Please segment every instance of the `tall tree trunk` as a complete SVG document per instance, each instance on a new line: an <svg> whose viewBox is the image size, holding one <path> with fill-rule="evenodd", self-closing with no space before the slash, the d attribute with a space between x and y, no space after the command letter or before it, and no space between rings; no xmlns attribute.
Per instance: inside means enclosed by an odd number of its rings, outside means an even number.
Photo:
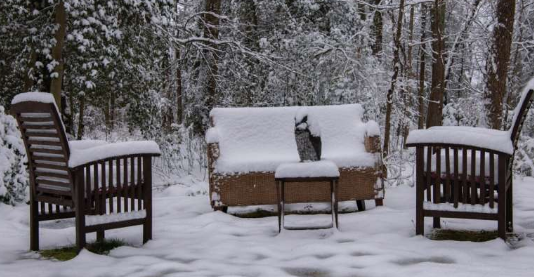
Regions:
<svg viewBox="0 0 534 277"><path fill-rule="evenodd" d="M412 65L413 61L413 42L415 10L415 5L412 5L410 9L409 32L407 56L405 63L407 80L408 80L403 99L404 100L403 111L404 120L402 132L403 140L405 142L407 138L411 121L409 117L409 112L410 108L413 104L412 97L413 91L412 82L416 77L413 71ZM403 147L407 148L406 144L403 143Z"/></svg>
<svg viewBox="0 0 534 277"><path fill-rule="evenodd" d="M373 17L373 24L372 31L374 38L374 42L372 46L372 51L373 55L377 56L381 51L382 53L383 31L383 22L382 13L378 7L379 3L380 5L381 0L372 0L373 2L372 3L376 6L375 9Z"/></svg>
<svg viewBox="0 0 534 277"><path fill-rule="evenodd" d="M183 120L183 101L182 80L182 71L181 65L180 52L179 48L176 48L175 52L175 56L177 65L176 72L176 94L177 100L176 104L177 106L177 110L176 123L178 124L182 124Z"/></svg>
<svg viewBox="0 0 534 277"><path fill-rule="evenodd" d="M398 77L400 69L400 55L402 27L403 18L404 10L404 5L405 1L401 0L400 3L399 13L397 23L397 27L396 34L394 40L394 52L393 63L394 69L390 88L387 93L386 114L384 139L383 156L387 157L389 150L390 137L391 127L391 116L393 108L393 95L395 90Z"/></svg>
<svg viewBox="0 0 534 277"><path fill-rule="evenodd" d="M85 102L85 96L81 95L83 96L80 96L79 105L79 113L78 128L77 139L80 140L83 138L84 132L84 120Z"/></svg>
<svg viewBox="0 0 534 277"><path fill-rule="evenodd" d="M207 84L206 83L207 93L207 98L206 105L209 111L214 107L217 101L216 89L217 89L218 61L218 57L219 53L217 53L218 46L214 43L207 43L212 50L205 50L205 56L208 60ZM217 40L219 36L219 16L221 12L221 0L206 0L205 4L204 25L204 37L211 40Z"/></svg>
<svg viewBox="0 0 534 277"><path fill-rule="evenodd" d="M434 6L432 10L432 16L431 25L433 41L432 44L433 59L432 70L432 75L430 99L427 111L427 122L426 127L429 128L433 126L438 126L442 125L443 100L445 92L445 75L444 52L444 37L443 39L445 20L445 0L435 0Z"/></svg>
<svg viewBox="0 0 534 277"><path fill-rule="evenodd" d="M33 76L36 59L37 56L35 51L33 47L32 47L29 61L27 65L27 70L24 77L24 84L23 91L26 92L31 90L34 84Z"/></svg>
<svg viewBox="0 0 534 277"><path fill-rule="evenodd" d="M56 42L52 49L52 57L55 63L53 74L50 85L50 91L54 96L55 101L58 106L59 110L62 111L61 98L62 85L64 69L64 62L62 56L62 52L64 41L66 29L66 13L64 4L63 0L60 0L55 9L55 23L58 27L55 33L54 37Z"/></svg>
<svg viewBox="0 0 534 277"><path fill-rule="evenodd" d="M488 71L487 90L486 97L489 101L487 109L487 115L491 128L496 129L501 129L502 125L503 100L506 90L507 78L510 59L514 20L515 10L515 0L499 0L496 7L497 23L494 28L493 33L493 41L487 63Z"/></svg>
<svg viewBox="0 0 534 277"><path fill-rule="evenodd" d="M425 44L426 36L427 14L427 8L426 4L422 4L421 9L421 32L419 60L419 78L418 101L418 129L424 129L424 101L425 81L425 77L426 65L425 61L426 53L426 42Z"/></svg>

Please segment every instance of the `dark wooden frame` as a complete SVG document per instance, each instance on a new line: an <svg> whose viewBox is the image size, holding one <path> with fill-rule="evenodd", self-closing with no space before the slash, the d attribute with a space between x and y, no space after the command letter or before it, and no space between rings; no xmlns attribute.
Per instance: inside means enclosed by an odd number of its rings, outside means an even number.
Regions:
<svg viewBox="0 0 534 277"><path fill-rule="evenodd" d="M339 177L295 177L291 178L274 178L277 183L277 201L278 217L278 221L279 233L282 229L293 230L307 230L318 229L339 228L338 219L338 197L337 193L338 191L337 187L338 185ZM299 183L301 182L307 183L310 182L324 182L330 184L331 197L332 219L332 225L326 226L304 227L284 227L285 203L285 187L286 183Z"/></svg>
<svg viewBox="0 0 534 277"><path fill-rule="evenodd" d="M477 147L472 145L433 143L411 143L406 145L410 147L416 147L416 235L424 235L424 217L433 217L433 228L440 228L440 217L489 220L496 220L498 224L498 236L505 240L507 232L513 232L513 163L514 155L521 130L533 100L534 90L529 88L519 104L519 109L512 126L510 138L514 148L514 153L510 154L489 149ZM492 209L497 205L497 213L471 212L448 210L424 209L425 197L427 202L438 203L447 203L457 208L459 204L487 206ZM445 151L445 172L441 172L441 152ZM468 176L467 159L469 155L471 159L471 165L470 172L476 172ZM432 171L432 160L436 160L436 171ZM489 172L486 172L486 158L488 158ZM459 160L459 153L462 153L462 161ZM478 164L476 155L479 155Z"/></svg>
<svg viewBox="0 0 534 277"><path fill-rule="evenodd" d="M143 225L143 239L144 243L152 238L152 158L159 154L137 154L113 157L89 162L70 169L68 163L70 155L70 150L62 122L54 104L28 101L11 105L11 112L16 119L23 138L28 158L28 164L30 179L30 249L35 251L39 250L39 222L67 218L75 218L77 249L81 250L86 244L86 233L97 232L97 241L103 241L106 230L137 225ZM92 225L86 224L86 216L92 216L112 214L115 210L120 213L139 211L144 211L146 217L142 218L99 223Z"/></svg>

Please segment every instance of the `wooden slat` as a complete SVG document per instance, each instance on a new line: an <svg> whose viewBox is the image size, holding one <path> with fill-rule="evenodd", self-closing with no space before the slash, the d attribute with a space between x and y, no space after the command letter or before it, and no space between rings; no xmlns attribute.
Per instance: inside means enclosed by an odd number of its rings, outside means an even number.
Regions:
<svg viewBox="0 0 534 277"><path fill-rule="evenodd" d="M43 161L58 162L65 163L66 165L67 160L63 157L53 157L37 156L33 155L32 160L35 161L39 161L37 160Z"/></svg>
<svg viewBox="0 0 534 277"><path fill-rule="evenodd" d="M41 202L43 201L39 202L39 214L46 214L45 206L45 202Z"/></svg>
<svg viewBox="0 0 534 277"><path fill-rule="evenodd" d="M90 165L87 165L83 168L85 168L85 186L86 194L85 196L86 200L86 204L85 208L86 210L90 210L92 206L92 194L91 189L92 185L91 182L91 178L90 173L91 175L90 169Z"/></svg>
<svg viewBox="0 0 534 277"><path fill-rule="evenodd" d="M110 193L109 200L109 212L112 213L113 213L114 209L114 203L113 178L113 163L114 162L110 161L108 163L108 181L109 179L108 185Z"/></svg>
<svg viewBox="0 0 534 277"><path fill-rule="evenodd" d="M64 191L52 189L45 188L43 187L37 186L36 189L37 192L41 192L54 195L69 196L73 195L71 194L73 193L69 190L70 191ZM44 206L43 207L44 209Z"/></svg>
<svg viewBox="0 0 534 277"><path fill-rule="evenodd" d="M45 202L59 204L68 206L72 207L73 206L73 202L72 199L61 198L48 196L44 195L38 195L37 197L36 195L36 200L41 202L39 202L42 207L42 208L44 212L44 204Z"/></svg>
<svg viewBox="0 0 534 277"><path fill-rule="evenodd" d="M59 137L57 133L52 133L40 132L30 131L26 131L24 135L26 138L33 137L42 137L57 138Z"/></svg>
<svg viewBox="0 0 534 277"><path fill-rule="evenodd" d="M35 145L52 146L56 146L61 147L62 145L62 143L58 141L51 141L35 139L30 139L26 142L30 145Z"/></svg>
<svg viewBox="0 0 534 277"><path fill-rule="evenodd" d="M53 169L57 170L68 171L69 170L67 166L65 165L56 165L52 164L44 163L38 161L34 161L33 164L34 168L38 168Z"/></svg>
<svg viewBox="0 0 534 277"><path fill-rule="evenodd" d="M51 172L39 171L35 171L34 173L36 177L47 177L62 178L68 180L69 180L69 177L66 172L66 174L62 174Z"/></svg>
<svg viewBox="0 0 534 277"><path fill-rule="evenodd" d="M476 184L476 152L475 150L471 150L471 179L470 177L471 183L471 204L476 204L477 202L476 195L477 197Z"/></svg>
<svg viewBox="0 0 534 277"><path fill-rule="evenodd" d="M142 156L138 156L137 161L137 193L138 205L138 209L141 210L142 208L142 180L141 182L142 178L142 166L141 159L142 161Z"/></svg>
<svg viewBox="0 0 534 277"><path fill-rule="evenodd" d="M479 203L483 205L485 204L485 202L486 196L485 198L486 193L485 186L486 181L485 174L485 153L484 151L480 151L480 175L479 179L480 185L480 196Z"/></svg>
<svg viewBox="0 0 534 277"><path fill-rule="evenodd" d="M123 188L124 206L124 212L128 212L129 211L128 206L129 208L128 197L128 160L129 159L125 158L123 160L124 163L123 168L124 179Z"/></svg>
<svg viewBox="0 0 534 277"><path fill-rule="evenodd" d="M432 147L428 146L430 147L425 148L427 149L427 167L426 172L427 178L426 183L427 201L432 201L431 191L432 177L431 179L432 171Z"/></svg>
<svg viewBox="0 0 534 277"><path fill-rule="evenodd" d="M468 196L469 192L467 176L468 176L467 172L468 166L467 167L468 156L468 152L466 148L463 148L462 155L462 203L467 204L468 202Z"/></svg>
<svg viewBox="0 0 534 277"><path fill-rule="evenodd" d="M53 118L49 116L47 117L28 117L20 116L20 121L25 122L53 122Z"/></svg>
<svg viewBox="0 0 534 277"><path fill-rule="evenodd" d="M117 191L116 195L117 201L117 211L119 214L122 210L122 205L121 201L122 191L121 177L120 164L120 159L117 159L116 162L116 183Z"/></svg>
<svg viewBox="0 0 534 277"><path fill-rule="evenodd" d="M131 184L129 193L131 202L130 203L131 209L132 211L135 210L135 190L136 186L135 179L135 163L133 155L130 159L130 179Z"/></svg>
<svg viewBox="0 0 534 277"><path fill-rule="evenodd" d="M436 156L436 180L434 186L434 203L440 203L441 201L441 148L437 147L435 152Z"/></svg>
<svg viewBox="0 0 534 277"><path fill-rule="evenodd" d="M450 159L450 152L449 154L450 148L448 147L443 148L445 149L446 169L446 177L444 191L444 196L445 202L450 202L451 190L451 182Z"/></svg>
<svg viewBox="0 0 534 277"><path fill-rule="evenodd" d="M37 184L40 185L49 185L56 186L60 187L67 188L70 190L70 183L58 182L59 181L45 180L36 180Z"/></svg>
<svg viewBox="0 0 534 277"><path fill-rule="evenodd" d="M489 175L489 204L490 208L494 208L494 198L495 188L494 183L495 185L495 167L494 154L490 154L489 165L490 170Z"/></svg>
<svg viewBox="0 0 534 277"><path fill-rule="evenodd" d="M62 155L64 154L62 150L58 149L48 149L34 148L30 148L29 151L31 153L40 153L55 154Z"/></svg>
<svg viewBox="0 0 534 277"><path fill-rule="evenodd" d="M96 163L92 165L93 169L93 191L95 195L95 210L96 214L101 214L101 201L99 183L99 176L98 163Z"/></svg>
<svg viewBox="0 0 534 277"><path fill-rule="evenodd" d="M453 187L454 185L453 191L454 197L453 195L454 201L454 207L456 208L458 207L459 197L459 193L460 189L459 188L460 184L459 175L459 163L458 152L458 148L454 148L454 152L453 155L454 159L453 163L454 171L454 180Z"/></svg>
<svg viewBox="0 0 534 277"><path fill-rule="evenodd" d="M106 184L106 173L105 162L102 162L100 163L101 167L101 188L102 186L101 192L102 190L101 197L102 195L101 204L101 211L100 209L101 214L106 214L105 208L106 206L107 193Z"/></svg>
<svg viewBox="0 0 534 277"><path fill-rule="evenodd" d="M24 124L21 126L20 127L25 130L30 129L34 129L45 130L49 129L52 130L56 130L55 126L53 125L24 125Z"/></svg>

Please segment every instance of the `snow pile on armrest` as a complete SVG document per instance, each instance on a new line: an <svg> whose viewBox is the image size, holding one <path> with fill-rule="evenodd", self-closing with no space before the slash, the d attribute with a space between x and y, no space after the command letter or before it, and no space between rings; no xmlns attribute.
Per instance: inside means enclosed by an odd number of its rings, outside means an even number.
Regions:
<svg viewBox="0 0 534 277"><path fill-rule="evenodd" d="M25 93L21 93L16 95L13 99L11 103L13 106L13 104L17 104L23 102L34 101L32 102L51 103L55 103L54 97L51 93L39 92L27 92Z"/></svg>
<svg viewBox="0 0 534 277"><path fill-rule="evenodd" d="M310 162L290 163L284 163L278 166L275 172L275 178L304 178L327 177L339 177L340 175L338 168L335 163L325 160Z"/></svg>
<svg viewBox="0 0 534 277"><path fill-rule="evenodd" d="M142 154L150 154L159 155L160 151L159 146L153 141L134 141L130 142L123 142L106 144L81 150L72 149L69 160L69 167L72 168L95 161L120 156Z"/></svg>
<svg viewBox="0 0 534 277"><path fill-rule="evenodd" d="M94 147L103 145L108 144L108 142L101 140L76 140L74 141L69 141L69 147L71 151L76 150L83 150Z"/></svg>
<svg viewBox="0 0 534 277"><path fill-rule="evenodd" d="M369 120L367 123L367 127L366 132L367 130L367 136L371 137L375 136L379 136L380 134L380 128L377 122L373 120Z"/></svg>
<svg viewBox="0 0 534 277"><path fill-rule="evenodd" d="M424 130L414 130L410 132L407 140L407 144L415 144L436 143L451 144L464 145L488 149L508 154L513 154L513 144L510 137L510 132L476 127L452 126L437 126Z"/></svg>
<svg viewBox="0 0 534 277"><path fill-rule="evenodd" d="M217 128L213 127L212 127L208 129L206 133L206 143L218 143L219 141L219 136Z"/></svg>
<svg viewBox="0 0 534 277"><path fill-rule="evenodd" d="M363 108L357 104L332 106L294 107L246 108L217 108L212 110L210 115L213 119L217 134L208 133L206 141L215 141L216 136L220 149L220 155L215 164L215 172L224 173L274 172L281 163L300 162L295 139L295 121L298 116L308 115L308 121L318 125L322 143L322 158L332 161L339 167L365 167L374 166L376 159L374 155L365 151L364 140L367 124L362 122Z"/></svg>

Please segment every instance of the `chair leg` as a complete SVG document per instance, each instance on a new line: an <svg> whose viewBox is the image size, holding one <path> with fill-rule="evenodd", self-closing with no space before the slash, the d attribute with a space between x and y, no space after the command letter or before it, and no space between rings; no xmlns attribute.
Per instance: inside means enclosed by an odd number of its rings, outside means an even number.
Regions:
<svg viewBox="0 0 534 277"><path fill-rule="evenodd" d="M33 251L38 251L39 249L39 222L37 218L38 212L38 205L37 201L31 201L30 208L31 209L30 214L30 250Z"/></svg>
<svg viewBox="0 0 534 277"><path fill-rule="evenodd" d="M383 199L375 199L375 206L379 207L377 206L383 206Z"/></svg>
<svg viewBox="0 0 534 277"><path fill-rule="evenodd" d="M365 200L356 200L358 210L361 211L365 211L366 209Z"/></svg>
<svg viewBox="0 0 534 277"><path fill-rule="evenodd" d="M96 234L96 238L97 242L103 242L105 238L105 231L103 230L101 231L97 231Z"/></svg>
<svg viewBox="0 0 534 277"><path fill-rule="evenodd" d="M213 209L215 211L220 211L224 213L227 213L228 211L228 206L214 206Z"/></svg>
<svg viewBox="0 0 534 277"><path fill-rule="evenodd" d="M506 194L506 228L507 232L513 232L513 189L512 191L513 186L511 183Z"/></svg>
<svg viewBox="0 0 534 277"><path fill-rule="evenodd" d="M433 217L433 228L441 228L441 226L440 217Z"/></svg>

